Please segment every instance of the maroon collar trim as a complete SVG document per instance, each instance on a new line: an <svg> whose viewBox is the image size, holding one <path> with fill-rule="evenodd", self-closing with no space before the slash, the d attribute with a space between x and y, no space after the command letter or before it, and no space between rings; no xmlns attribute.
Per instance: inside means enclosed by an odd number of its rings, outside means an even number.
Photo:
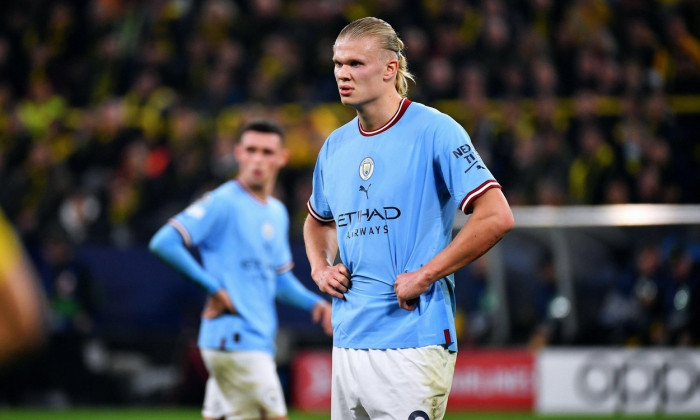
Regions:
<svg viewBox="0 0 700 420"><path fill-rule="evenodd" d="M393 117L385 124L381 127L375 130L367 131L363 129L358 118L358 128L360 132L363 136L373 136L381 133L387 130L398 122L405 112L411 103L410 99L404 98L400 101L400 105Z"/></svg>

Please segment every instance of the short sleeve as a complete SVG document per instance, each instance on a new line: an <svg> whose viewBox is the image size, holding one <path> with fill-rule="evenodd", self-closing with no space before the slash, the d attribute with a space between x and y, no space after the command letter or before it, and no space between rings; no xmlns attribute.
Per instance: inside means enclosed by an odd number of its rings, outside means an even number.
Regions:
<svg viewBox="0 0 700 420"><path fill-rule="evenodd" d="M323 223L330 222L334 220L325 192L325 174L324 169L326 165L328 146L328 139L324 144L319 153L313 175L312 193L307 205L309 214L317 220Z"/></svg>
<svg viewBox="0 0 700 420"><path fill-rule="evenodd" d="M198 246L212 232L217 228L217 224L220 223L221 205L218 204L220 200L216 200L214 194L208 193L201 198L197 200L174 217L168 222L178 231L182 237L186 246Z"/></svg>
<svg viewBox="0 0 700 420"><path fill-rule="evenodd" d="M462 212L469 213L472 202L491 188L501 188L500 184L496 181L472 143L470 138L465 129L448 116L442 113L435 130L434 149L434 159L448 190Z"/></svg>

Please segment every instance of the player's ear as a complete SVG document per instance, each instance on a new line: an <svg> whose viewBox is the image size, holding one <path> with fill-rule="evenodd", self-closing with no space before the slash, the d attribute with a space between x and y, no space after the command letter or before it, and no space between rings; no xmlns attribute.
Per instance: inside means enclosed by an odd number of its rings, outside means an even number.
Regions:
<svg viewBox="0 0 700 420"><path fill-rule="evenodd" d="M389 58L386 63L383 78L386 82L392 79L396 76L398 71L399 65L398 59L394 58Z"/></svg>
<svg viewBox="0 0 700 420"><path fill-rule="evenodd" d="M282 167L286 165L288 163L290 154L289 149L285 147L284 147L280 150L279 161L279 166Z"/></svg>

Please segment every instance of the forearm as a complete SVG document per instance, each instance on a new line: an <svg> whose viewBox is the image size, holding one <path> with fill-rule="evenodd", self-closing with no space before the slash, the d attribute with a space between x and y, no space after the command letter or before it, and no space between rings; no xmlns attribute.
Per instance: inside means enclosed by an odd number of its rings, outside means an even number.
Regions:
<svg viewBox="0 0 700 420"><path fill-rule="evenodd" d="M301 283L291 271L278 274L278 285L276 291L276 298L285 303L306 311L311 311L316 303L317 303L321 300L320 296L312 292L305 287Z"/></svg>
<svg viewBox="0 0 700 420"><path fill-rule="evenodd" d="M514 223L512 213L500 190L493 189L478 200L478 208L476 202L474 212L449 245L421 268L420 270L430 283L434 282L466 266L484 254L503 238L506 233L512 229Z"/></svg>
<svg viewBox="0 0 700 420"><path fill-rule="evenodd" d="M315 283L319 286L319 290L332 296L339 299L344 299L344 293L351 287L350 275L349 271L345 265L341 263L334 265L336 255L338 249L337 245L336 226L334 222L324 223L318 221L311 216L307 216L304 228L304 237L307 254L311 267L311 276Z"/></svg>
<svg viewBox="0 0 700 420"><path fill-rule="evenodd" d="M312 273L317 269L328 267L333 265L337 252L337 247L336 226L334 222L328 223L322 223L318 221L311 216L307 216L303 229L306 253L310 263Z"/></svg>
<svg viewBox="0 0 700 420"><path fill-rule="evenodd" d="M149 244L149 249L169 265L176 270L205 289L210 294L214 294L221 287L216 279L209 274L204 269L196 260L185 246L180 235L175 228L169 225L165 225L154 235Z"/></svg>

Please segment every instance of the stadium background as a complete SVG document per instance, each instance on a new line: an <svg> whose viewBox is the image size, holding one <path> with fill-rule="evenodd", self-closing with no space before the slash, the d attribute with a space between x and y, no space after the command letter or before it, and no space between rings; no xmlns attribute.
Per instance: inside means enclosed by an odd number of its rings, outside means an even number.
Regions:
<svg viewBox="0 0 700 420"><path fill-rule="evenodd" d="M292 158L276 193L289 207L297 275L312 288L300 235L316 154L328 133L354 116L339 104L332 73L331 46L338 31L352 19L371 14L388 20L406 43L410 70L417 76L408 96L447 112L464 126L514 207L634 204L644 203L690 205L700 201L700 2L664 0L404 1L162 0L146 2L123 0L45 1L4 1L0 6L0 204L17 228L39 269L53 309L49 345L0 373L0 406L69 407L79 405L200 405L204 373L194 345L202 293L147 253L146 241L165 220L203 192L235 174L231 140L242 122L254 116L274 116L286 126ZM697 347L698 339L697 289L700 240L696 226L635 232L617 243L604 232L602 256L582 277L576 308L585 308L574 332L562 330L551 305L558 296L554 254L541 240L522 234L501 252L508 265L506 300L494 299L486 257L456 275L462 349L500 348L534 350L549 346ZM291 360L300 350L327 348L331 342L307 323L306 315L281 306L280 371L289 392ZM582 247L576 255L596 253L597 242ZM499 316L508 316L510 329L500 329ZM679 292L685 292L686 304L678 305Z"/></svg>

